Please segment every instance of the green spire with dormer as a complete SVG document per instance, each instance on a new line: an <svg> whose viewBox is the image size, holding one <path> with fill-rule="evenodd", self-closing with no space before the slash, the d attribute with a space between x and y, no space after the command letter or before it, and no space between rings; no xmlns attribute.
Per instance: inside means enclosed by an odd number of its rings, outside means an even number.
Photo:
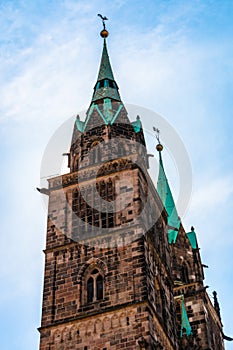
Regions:
<svg viewBox="0 0 233 350"><path fill-rule="evenodd" d="M114 78L109 58L107 48L106 39L108 36L108 31L104 28L100 34L103 39L104 39L103 48L100 66L97 81L94 90L92 101L93 102L107 98L110 98L116 101L121 101L121 99L118 91L118 87L114 79Z"/></svg>
<svg viewBox="0 0 233 350"><path fill-rule="evenodd" d="M116 82L115 82L108 54L106 40L109 34L105 26L106 17L99 14L103 22L103 29L100 33L100 35L103 39L103 48L100 66L97 81L94 88L94 92L92 98L90 106L88 109L85 121L81 121L79 117L76 120L75 126L78 131L82 133L88 130L89 126L93 127L93 119L95 125L102 124L108 125L112 125L115 123L130 124L130 120L128 118L127 112L122 102L118 91L118 87ZM132 126L135 132L136 133L141 132L142 128L141 122L139 117L137 117L137 120L131 123Z"/></svg>
<svg viewBox="0 0 233 350"><path fill-rule="evenodd" d="M157 184L157 191L162 202L167 212L168 216L168 227L169 225L168 234L168 240L170 244L176 242L177 237L180 226L180 220L178 216L176 208L170 187L166 176L163 164L161 152L163 148L162 144L158 144L156 148L159 153L159 172Z"/></svg>

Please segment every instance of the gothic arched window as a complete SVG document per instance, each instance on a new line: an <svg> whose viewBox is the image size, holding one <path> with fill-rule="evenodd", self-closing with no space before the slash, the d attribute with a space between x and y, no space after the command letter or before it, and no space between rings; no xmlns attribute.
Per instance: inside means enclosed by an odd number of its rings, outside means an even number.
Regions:
<svg viewBox="0 0 233 350"><path fill-rule="evenodd" d="M98 164L100 162L101 158L100 146L98 145L101 144L97 141L93 142L91 146L92 154L92 163L96 164L96 163Z"/></svg>
<svg viewBox="0 0 233 350"><path fill-rule="evenodd" d="M188 268L186 264L183 264L181 268L181 278L182 282L187 283L189 283L189 279Z"/></svg>
<svg viewBox="0 0 233 350"><path fill-rule="evenodd" d="M101 300L103 299L104 289L104 282L103 277L99 270L95 268L95 270L94 268L90 274L88 274L88 275L86 287L87 287L87 301L88 303L96 301Z"/></svg>

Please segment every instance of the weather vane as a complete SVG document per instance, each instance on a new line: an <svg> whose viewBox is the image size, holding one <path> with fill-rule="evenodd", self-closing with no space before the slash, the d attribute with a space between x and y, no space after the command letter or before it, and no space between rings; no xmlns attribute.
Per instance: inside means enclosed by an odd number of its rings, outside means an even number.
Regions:
<svg viewBox="0 0 233 350"><path fill-rule="evenodd" d="M100 14L97 15L102 19L103 26L103 30L106 30L105 21L109 19L105 16L103 16Z"/></svg>
<svg viewBox="0 0 233 350"><path fill-rule="evenodd" d="M159 144L160 142L160 137L159 139L160 131L158 128L153 127L153 131L157 134L155 135L158 142Z"/></svg>
<svg viewBox="0 0 233 350"><path fill-rule="evenodd" d="M163 147L161 143L160 144L160 139L159 134L160 136L160 130L157 128L153 127L153 131L154 131L156 135L155 135L158 142L157 146L156 147L157 151L160 152L163 150Z"/></svg>

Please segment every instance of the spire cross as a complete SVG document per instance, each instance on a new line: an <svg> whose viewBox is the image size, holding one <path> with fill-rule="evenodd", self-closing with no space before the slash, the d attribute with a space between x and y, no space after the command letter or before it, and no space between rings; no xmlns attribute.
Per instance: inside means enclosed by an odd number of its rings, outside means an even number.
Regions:
<svg viewBox="0 0 233 350"><path fill-rule="evenodd" d="M153 131L157 134L155 135L158 142L160 145L160 139L159 134L160 136L160 130L157 128L153 127Z"/></svg>
<svg viewBox="0 0 233 350"><path fill-rule="evenodd" d="M103 27L103 29L106 30L105 21L109 19L105 16L103 16L100 14L97 15L102 19Z"/></svg>

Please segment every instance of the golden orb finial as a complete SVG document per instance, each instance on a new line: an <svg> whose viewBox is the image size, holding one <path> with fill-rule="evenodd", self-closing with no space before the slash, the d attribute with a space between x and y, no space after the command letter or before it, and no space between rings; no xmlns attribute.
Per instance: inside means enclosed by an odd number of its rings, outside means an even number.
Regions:
<svg viewBox="0 0 233 350"><path fill-rule="evenodd" d="M163 149L162 143L161 145L160 143L156 145L156 148L158 152L161 152Z"/></svg>
<svg viewBox="0 0 233 350"><path fill-rule="evenodd" d="M103 38L107 38L109 34L109 32L105 29L104 29L100 32L100 36Z"/></svg>

